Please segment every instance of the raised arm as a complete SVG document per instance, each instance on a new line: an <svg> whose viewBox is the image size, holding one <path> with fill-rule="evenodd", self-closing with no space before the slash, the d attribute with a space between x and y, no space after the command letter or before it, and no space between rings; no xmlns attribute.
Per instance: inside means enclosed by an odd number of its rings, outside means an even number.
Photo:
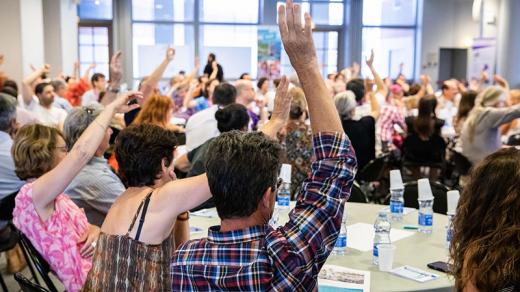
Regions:
<svg viewBox="0 0 520 292"><path fill-rule="evenodd" d="M45 73L49 73L51 67L47 64L46 63L43 67L35 70L24 79L22 83L22 97L25 104L28 105L32 102L32 98L35 93L34 94L33 84L35 80Z"/></svg>
<svg viewBox="0 0 520 292"><path fill-rule="evenodd" d="M95 65L97 64L93 63L89 65L85 71L82 77L83 82L90 85L90 74L92 70L97 66ZM79 71L79 68L78 69Z"/></svg>
<svg viewBox="0 0 520 292"><path fill-rule="evenodd" d="M114 114L118 112L123 113L138 107L138 105L127 105L128 101L135 98L142 98L142 94L138 92L129 92L120 96L112 103L105 107L101 114L93 121L80 137L74 146L66 156L56 167L39 178L34 182L32 192L33 202L40 217L45 220L52 214L54 207L54 201L57 195L61 194L83 167L92 157L106 134L106 130Z"/></svg>
<svg viewBox="0 0 520 292"><path fill-rule="evenodd" d="M276 140L278 132L285 126L289 116L290 107L292 99L292 96L288 94L289 80L284 74L281 79L276 91L273 110L272 114L271 119L267 122L261 127L260 131L271 138Z"/></svg>
<svg viewBox="0 0 520 292"><path fill-rule="evenodd" d="M279 10L279 25L281 37L286 51L289 57L290 61L298 76L307 100L310 113L311 126L314 133L327 132L331 132L344 133L339 116L331 98L328 98L328 91L324 81L321 76L317 60L316 52L312 36L311 19L307 12L305 15L305 25L302 30L301 17L301 9L300 5L293 5L291 0L287 0L287 9L282 6Z"/></svg>
<svg viewBox="0 0 520 292"><path fill-rule="evenodd" d="M165 58L159 65L151 74L141 85L140 91L143 93L143 102L149 97L150 97L158 83L162 77L169 64L174 58L175 54L175 50L172 48L168 48L166 52Z"/></svg>
<svg viewBox="0 0 520 292"><path fill-rule="evenodd" d="M384 82L380 76L375 69L373 65L374 57L374 53L372 49L371 52L370 58L366 59L366 63L370 70L374 78L374 81L377 87L377 92L383 96L386 97L388 90Z"/></svg>
<svg viewBox="0 0 520 292"><path fill-rule="evenodd" d="M101 102L102 105L107 105L114 101L117 96L117 92L118 92L120 87L122 76L122 67L121 60L122 52L118 51L112 56L110 64L110 84L108 89Z"/></svg>

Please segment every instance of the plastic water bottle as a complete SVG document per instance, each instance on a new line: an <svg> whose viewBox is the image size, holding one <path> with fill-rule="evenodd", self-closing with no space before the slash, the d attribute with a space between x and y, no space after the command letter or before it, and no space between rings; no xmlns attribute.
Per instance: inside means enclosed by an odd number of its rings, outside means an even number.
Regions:
<svg viewBox="0 0 520 292"><path fill-rule="evenodd" d="M434 199L430 185L428 179L418 179L418 197L419 209L418 224L419 226L418 231L424 233L432 233L433 217L433 203Z"/></svg>
<svg viewBox="0 0 520 292"><path fill-rule="evenodd" d="M448 191L447 194L448 209L447 213L448 217L448 224L446 227L446 242L445 244L447 249L449 249L451 242L453 234L453 219L455 215L456 211L456 209L460 195L459 191L453 190L455 191Z"/></svg>
<svg viewBox="0 0 520 292"><path fill-rule="evenodd" d="M373 264L378 266L378 244L391 244L390 234L391 226L387 213L383 212L380 212L374 224L374 231L375 231L373 243Z"/></svg>
<svg viewBox="0 0 520 292"><path fill-rule="evenodd" d="M282 164L281 170L280 173L280 178L282 179L282 183L278 190L277 197L277 207L280 209L286 209L286 210L290 209L291 182L291 165L289 164Z"/></svg>
<svg viewBox="0 0 520 292"><path fill-rule="evenodd" d="M390 170L390 192L391 196L390 201L390 205L391 219L394 221L401 221L403 216L404 206L404 200L403 196L404 192L404 186L402 181L401 174L399 170Z"/></svg>
<svg viewBox="0 0 520 292"><path fill-rule="evenodd" d="M333 254L336 255L343 255L346 253L347 245L347 230L346 226L347 216L346 208L344 208L342 220L339 234L334 246L333 250ZM343 202L344 207L345 206L345 202Z"/></svg>

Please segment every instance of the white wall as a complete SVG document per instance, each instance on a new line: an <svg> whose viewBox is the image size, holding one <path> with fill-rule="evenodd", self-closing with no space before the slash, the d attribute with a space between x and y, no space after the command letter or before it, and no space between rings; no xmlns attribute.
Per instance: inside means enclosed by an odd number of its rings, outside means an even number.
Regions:
<svg viewBox="0 0 520 292"><path fill-rule="evenodd" d="M424 0L421 49L420 56L420 69L421 73L430 75L434 83L437 81L438 73L439 49L443 48L469 48L473 38L478 37L479 33L479 23L472 20L472 8L473 0Z"/></svg>
<svg viewBox="0 0 520 292"><path fill-rule="evenodd" d="M4 71L9 76L16 81L20 81L22 76L22 68L20 65L22 62L22 52L21 47L22 47L20 35L21 35L20 14L20 4L19 0L3 0L1 5L0 14L0 39L0 53L5 54L5 62L3 66L0 70Z"/></svg>
<svg viewBox="0 0 520 292"><path fill-rule="evenodd" d="M38 67L44 65L44 44L43 23L42 0L20 0L20 9L21 15L20 20L21 24L22 54L22 63L21 63L23 75L28 75L31 71L29 65L31 64Z"/></svg>

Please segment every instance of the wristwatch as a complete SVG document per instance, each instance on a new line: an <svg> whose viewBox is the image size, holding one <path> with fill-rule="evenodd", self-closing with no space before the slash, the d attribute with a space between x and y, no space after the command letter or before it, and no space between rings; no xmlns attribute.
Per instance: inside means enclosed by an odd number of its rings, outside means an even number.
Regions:
<svg viewBox="0 0 520 292"><path fill-rule="evenodd" d="M112 93L117 94L120 92L120 87L113 87L109 86L107 89L107 91Z"/></svg>

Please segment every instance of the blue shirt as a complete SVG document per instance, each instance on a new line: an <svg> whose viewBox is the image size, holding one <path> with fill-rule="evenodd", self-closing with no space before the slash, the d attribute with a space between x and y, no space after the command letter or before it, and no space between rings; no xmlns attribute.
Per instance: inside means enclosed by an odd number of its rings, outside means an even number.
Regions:
<svg viewBox="0 0 520 292"><path fill-rule="evenodd" d="M19 179L15 173L15 168L13 159L11 154L11 150L13 143L13 141L8 133L0 131L0 200L7 196L16 192L26 183Z"/></svg>

